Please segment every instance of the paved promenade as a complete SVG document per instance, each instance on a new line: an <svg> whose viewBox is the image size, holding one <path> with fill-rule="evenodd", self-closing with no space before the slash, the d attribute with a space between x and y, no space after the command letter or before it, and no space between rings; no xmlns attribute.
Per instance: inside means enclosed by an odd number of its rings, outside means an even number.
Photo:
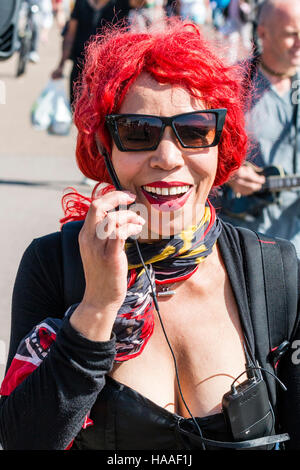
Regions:
<svg viewBox="0 0 300 470"><path fill-rule="evenodd" d="M50 33L48 42L40 47L41 60L39 64L29 64L26 75L15 79L16 57L0 63L0 79L1 89L5 89L6 99L4 104L0 104L0 212L1 216L0 247L1 264L0 273L0 382L3 378L9 344L11 296L15 277L20 259L26 247L34 238L59 229L59 220L62 215L61 200L64 188L71 185L87 195L91 188L81 185L82 177L76 165L74 156L76 137L75 127L68 137L52 136L43 131L37 131L32 128L30 122L30 110L33 103L48 80L50 72L56 67L59 56L61 38L55 25ZM68 83L66 78L66 88Z"/></svg>

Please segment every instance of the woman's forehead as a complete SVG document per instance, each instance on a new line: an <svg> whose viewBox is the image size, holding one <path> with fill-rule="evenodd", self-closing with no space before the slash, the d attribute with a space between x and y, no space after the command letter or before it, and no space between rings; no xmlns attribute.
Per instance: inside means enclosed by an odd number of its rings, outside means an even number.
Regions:
<svg viewBox="0 0 300 470"><path fill-rule="evenodd" d="M178 85L167 83L159 83L147 73L142 73L136 80L128 91L120 108L120 112L125 113L143 113L167 115L170 113L175 114L192 110L204 109L204 106L201 100L191 95L188 90Z"/></svg>

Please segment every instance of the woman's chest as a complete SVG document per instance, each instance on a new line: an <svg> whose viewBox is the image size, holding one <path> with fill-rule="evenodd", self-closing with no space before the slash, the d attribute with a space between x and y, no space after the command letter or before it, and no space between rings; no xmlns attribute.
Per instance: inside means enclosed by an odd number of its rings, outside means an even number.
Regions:
<svg viewBox="0 0 300 470"><path fill-rule="evenodd" d="M222 396L229 390L231 382L244 370L245 359L242 342L242 334L236 306L231 295L224 295L216 289L213 296L209 293L199 296L181 292L166 300L159 302L160 316L156 313L154 331L141 355L133 359L114 367L110 375L120 382L127 385L161 406L171 411L186 415L176 377L175 360L182 393L188 401L196 415L203 416L219 411Z"/></svg>

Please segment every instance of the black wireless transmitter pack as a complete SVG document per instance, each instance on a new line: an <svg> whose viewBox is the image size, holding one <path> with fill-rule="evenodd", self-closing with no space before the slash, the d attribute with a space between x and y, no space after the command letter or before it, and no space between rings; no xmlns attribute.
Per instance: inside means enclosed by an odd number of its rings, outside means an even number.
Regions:
<svg viewBox="0 0 300 470"><path fill-rule="evenodd" d="M237 386L232 385L230 392L226 393L223 397L222 403L223 411L228 427L231 430L233 441L241 441L253 439L271 434L273 430L273 412L269 401L268 394L265 382L259 373L255 376L249 378Z"/></svg>

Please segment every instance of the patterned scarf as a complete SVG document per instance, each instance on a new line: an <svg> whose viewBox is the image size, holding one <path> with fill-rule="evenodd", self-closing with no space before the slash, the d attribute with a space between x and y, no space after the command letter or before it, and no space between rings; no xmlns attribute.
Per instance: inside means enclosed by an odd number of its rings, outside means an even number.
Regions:
<svg viewBox="0 0 300 470"><path fill-rule="evenodd" d="M153 243L140 243L139 246L144 262L147 266L152 285L178 282L186 279L196 271L198 266L211 252L221 232L221 225L211 204L206 203L204 215L198 225L192 226L173 237ZM128 288L125 300L118 313L113 329L117 339L116 346L117 353L115 358L116 362L126 361L139 355L143 350L153 332L154 324L154 306L151 287L149 280L141 263L134 242L130 242L125 245L129 268L128 275Z"/></svg>

